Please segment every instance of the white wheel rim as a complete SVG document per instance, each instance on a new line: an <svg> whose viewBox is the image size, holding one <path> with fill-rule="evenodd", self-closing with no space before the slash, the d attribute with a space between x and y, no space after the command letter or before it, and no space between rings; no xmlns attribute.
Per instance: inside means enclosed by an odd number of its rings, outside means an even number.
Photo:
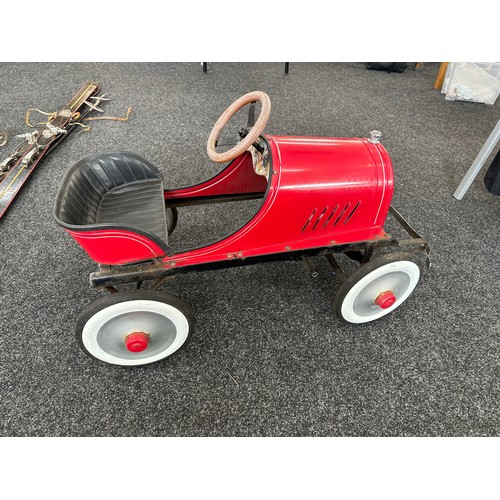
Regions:
<svg viewBox="0 0 500 500"><path fill-rule="evenodd" d="M375 320L388 314L404 302L413 291L418 283L420 275L420 267L412 261L396 261L379 267L359 280L347 293L341 307L342 316L347 321L353 323L363 323ZM380 294L387 291L391 291L396 299L395 303L384 310L374 302Z"/></svg>
<svg viewBox="0 0 500 500"><path fill-rule="evenodd" d="M132 300L115 304L107 307L98 312L89 319L82 330L82 341L87 351L95 357L108 363L127 366L147 364L158 361L167 357L179 349L187 339L189 332L189 324L185 315L178 309L166 303L150 300ZM149 337L148 347L142 352L131 352L126 348L125 339L131 332L145 332Z"/></svg>

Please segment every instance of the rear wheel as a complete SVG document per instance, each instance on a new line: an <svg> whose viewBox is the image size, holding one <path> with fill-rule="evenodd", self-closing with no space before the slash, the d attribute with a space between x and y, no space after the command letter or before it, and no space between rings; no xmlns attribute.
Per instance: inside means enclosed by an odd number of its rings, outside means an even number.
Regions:
<svg viewBox="0 0 500 500"><path fill-rule="evenodd" d="M334 300L334 307L336 315L342 320L352 323L366 323L380 318L390 313L402 304L409 296L418 284L421 273L421 265L416 255L404 253L394 253L381 256L373 259L356 270L342 285Z"/></svg>
<svg viewBox="0 0 500 500"><path fill-rule="evenodd" d="M170 236L174 230L177 224L178 216L178 212L176 207L167 207L166 209L167 231L168 235Z"/></svg>
<svg viewBox="0 0 500 500"><path fill-rule="evenodd" d="M183 346L191 335L193 328L192 316L186 304L176 297L162 292L149 290L132 290L112 294L101 298L88 306L80 315L77 321L76 336L82 350L98 360L111 364L125 366L135 366L148 364L163 360L173 354Z"/></svg>

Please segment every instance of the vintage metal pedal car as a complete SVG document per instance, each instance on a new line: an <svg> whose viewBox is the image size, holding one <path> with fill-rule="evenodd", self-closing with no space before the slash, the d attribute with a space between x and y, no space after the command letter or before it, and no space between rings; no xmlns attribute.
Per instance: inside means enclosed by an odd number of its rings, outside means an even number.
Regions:
<svg viewBox="0 0 500 500"><path fill-rule="evenodd" d="M233 103L217 121L208 139L207 152L212 161L228 164L219 174L199 184L177 189L165 189L160 171L143 158L131 153L108 153L85 158L70 168L63 178L55 201L54 218L100 266L90 277L92 286L112 292L89 305L79 316L76 329L77 339L85 352L104 362L123 366L142 365L162 360L177 351L193 332L193 319L186 304L176 297L158 290L172 274L252 264L276 260L303 259L313 276L316 272L312 256L325 255L342 283L334 300L334 310L341 319L353 323L363 323L383 317L403 303L417 286L422 268L420 254L430 251L428 243L419 236L390 205L393 192L393 173L391 159L374 131L371 138L339 138L262 135L270 115L271 103L266 93L255 91L245 95ZM245 200L262 199L259 210L243 227L218 242L175 253L167 239L176 226L178 207L195 204ZM216 152L217 141L223 128L235 113L249 104L249 117L246 129L240 130L241 141L228 152ZM401 241L384 232L384 224L390 211L411 237ZM361 265L347 277L333 255L342 251ZM118 290L118 285L137 283L137 290ZM260 115L254 119L254 106L260 102ZM405 249L394 254L394 248Z"/></svg>

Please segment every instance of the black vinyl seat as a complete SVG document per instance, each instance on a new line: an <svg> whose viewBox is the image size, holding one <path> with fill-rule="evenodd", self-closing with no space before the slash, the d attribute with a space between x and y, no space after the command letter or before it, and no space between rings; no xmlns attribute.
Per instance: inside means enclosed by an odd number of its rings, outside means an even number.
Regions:
<svg viewBox="0 0 500 500"><path fill-rule="evenodd" d="M82 231L103 228L120 228L139 232L160 240L163 247L168 243L167 225L164 198L163 178L159 170L144 159L132 153L119 152L96 155L82 159L70 168L63 177L56 198L53 214L55 221L67 229Z"/></svg>

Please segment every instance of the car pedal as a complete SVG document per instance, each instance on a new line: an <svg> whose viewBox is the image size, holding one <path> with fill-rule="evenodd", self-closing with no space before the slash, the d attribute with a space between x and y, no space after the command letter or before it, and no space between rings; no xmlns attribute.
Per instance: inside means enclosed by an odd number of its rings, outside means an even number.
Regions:
<svg viewBox="0 0 500 500"><path fill-rule="evenodd" d="M310 277L314 278L318 277L319 274L315 265L311 258L307 257L303 257L303 259L302 260L306 269L309 273Z"/></svg>
<svg viewBox="0 0 500 500"><path fill-rule="evenodd" d="M348 277L342 270L332 254L326 254L325 256L332 268L334 272L334 274L339 281L343 283Z"/></svg>

